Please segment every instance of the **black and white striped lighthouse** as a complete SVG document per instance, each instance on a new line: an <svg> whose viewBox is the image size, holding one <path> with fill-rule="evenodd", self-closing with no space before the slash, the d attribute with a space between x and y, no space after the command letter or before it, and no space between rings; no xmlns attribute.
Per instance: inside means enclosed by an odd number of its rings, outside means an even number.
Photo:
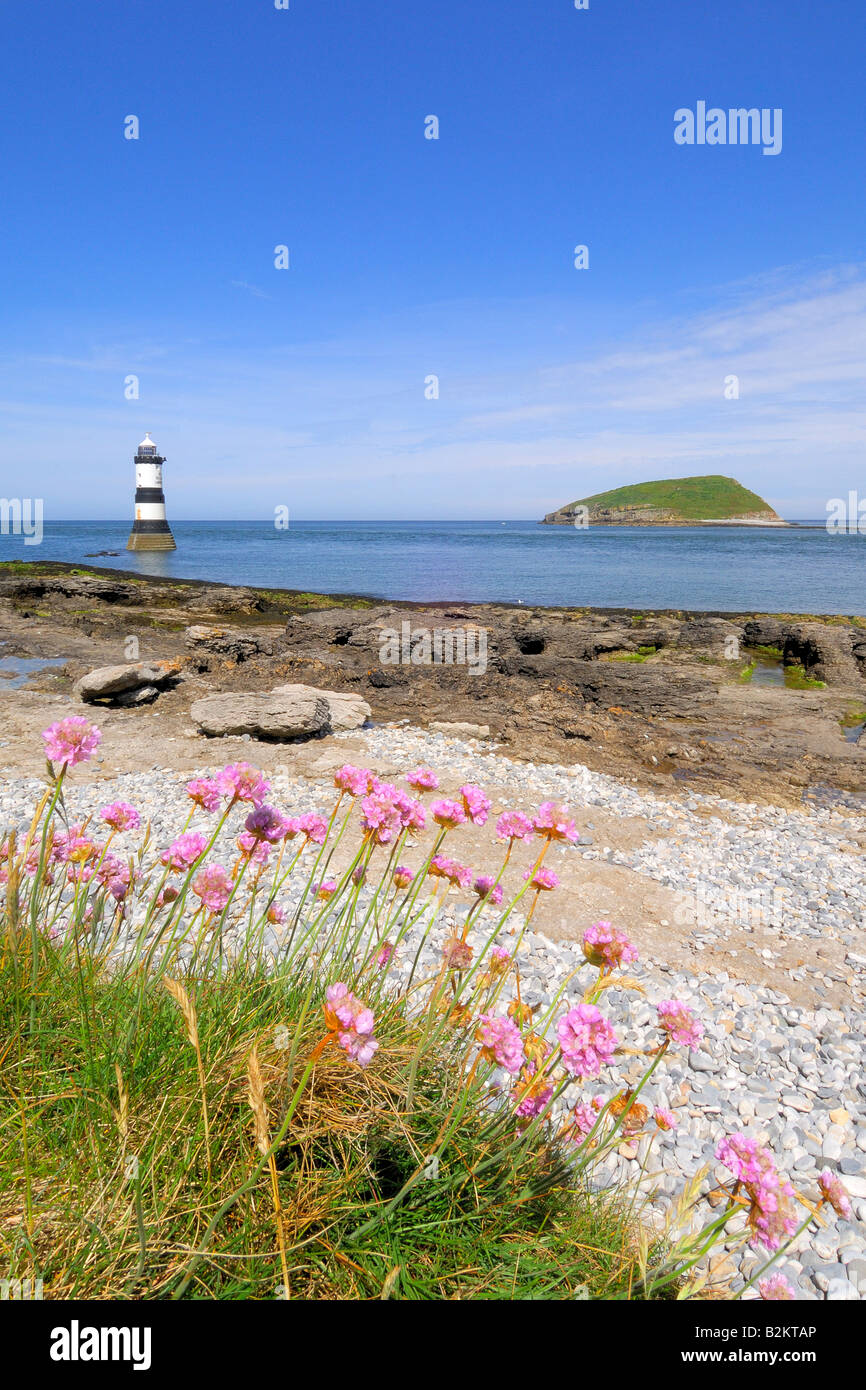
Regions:
<svg viewBox="0 0 866 1390"><path fill-rule="evenodd" d="M148 431L139 446L135 459L136 490L135 497L135 519L127 546L128 550L166 551L176 549L176 543L166 519L165 501L162 485L162 466L165 461L158 453Z"/></svg>

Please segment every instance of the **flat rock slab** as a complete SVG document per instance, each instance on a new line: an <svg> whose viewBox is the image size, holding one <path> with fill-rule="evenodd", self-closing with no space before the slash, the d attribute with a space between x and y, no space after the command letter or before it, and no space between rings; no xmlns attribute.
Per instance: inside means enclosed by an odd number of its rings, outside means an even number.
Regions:
<svg viewBox="0 0 866 1390"><path fill-rule="evenodd" d="M269 693L213 695L194 702L190 710L191 718L205 734L214 736L247 734L265 739L290 739L354 729L361 726L370 715L370 706L359 697L297 684L278 686Z"/></svg>
<svg viewBox="0 0 866 1390"><path fill-rule="evenodd" d="M328 691L299 684L287 684L275 688L271 694L276 695L300 698L304 695L311 694L325 701L328 707L327 729L331 732L349 731L361 726L371 716L371 709L368 703L360 696L344 693Z"/></svg>
<svg viewBox="0 0 866 1390"><path fill-rule="evenodd" d="M212 736L245 734L268 739L289 739L314 735L328 730L330 713L328 703L315 690L305 687L290 687L290 693L277 692L256 694L223 694L206 697L193 703L190 709L191 720L205 733Z"/></svg>
<svg viewBox="0 0 866 1390"><path fill-rule="evenodd" d="M136 662L95 669L80 679L73 688L73 695L82 701L88 703L104 699L126 704L131 702L125 698L129 693L149 688L154 692L149 698L154 698L160 687L169 682L178 678L179 668L176 662L159 661L155 662Z"/></svg>

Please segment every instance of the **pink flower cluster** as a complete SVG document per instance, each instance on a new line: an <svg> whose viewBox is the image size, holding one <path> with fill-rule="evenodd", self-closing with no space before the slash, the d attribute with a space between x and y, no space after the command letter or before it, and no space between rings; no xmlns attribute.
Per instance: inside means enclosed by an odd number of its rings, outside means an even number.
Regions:
<svg viewBox="0 0 866 1390"><path fill-rule="evenodd" d="M514 1112L519 1119L532 1119L544 1110L554 1095L554 1086L547 1076L539 1076L537 1063L531 1062L523 1070L523 1085L518 1088L519 1099Z"/></svg>
<svg viewBox="0 0 866 1390"><path fill-rule="evenodd" d="M432 817L437 824L447 829L452 829L465 822L466 814L462 804L450 799L441 799L432 803L430 808Z"/></svg>
<svg viewBox="0 0 866 1390"><path fill-rule="evenodd" d="M525 880L530 880L530 886L538 891L551 891L559 886L560 881L555 871L541 867L537 869L534 873L530 870L525 872L523 876Z"/></svg>
<svg viewBox="0 0 866 1390"><path fill-rule="evenodd" d="M478 896L486 902L495 906L501 904L503 897L503 890L501 884L496 883L495 879L489 875L479 875L474 879L473 889Z"/></svg>
<svg viewBox="0 0 866 1390"><path fill-rule="evenodd" d="M355 798L363 796L371 789L372 783L376 780L368 769L359 768L349 764L344 764L334 775L334 783L337 788Z"/></svg>
<svg viewBox="0 0 866 1390"><path fill-rule="evenodd" d="M464 811L473 824L482 826L486 823L491 806L491 802L481 789L474 785L464 785L459 790Z"/></svg>
<svg viewBox="0 0 866 1390"><path fill-rule="evenodd" d="M583 953L589 963L609 972L638 958L638 952L628 938L608 922L601 921L591 925L583 934Z"/></svg>
<svg viewBox="0 0 866 1390"><path fill-rule="evenodd" d="M378 844L389 844L404 831L421 831L426 823L426 812L421 803L390 783L381 783L377 780L374 789L361 800L362 826L366 834Z"/></svg>
<svg viewBox="0 0 866 1390"><path fill-rule="evenodd" d="M512 1075L517 1075L524 1064L525 1058L523 1039L519 1029L511 1019L482 1013L479 1019L479 1024L475 1039L482 1044L481 1049L482 1056L487 1060L501 1066Z"/></svg>
<svg viewBox="0 0 866 1390"><path fill-rule="evenodd" d="M551 840L576 842L579 838L575 825L565 808L557 805L553 802L545 802L540 805L533 822L534 828L536 833Z"/></svg>
<svg viewBox="0 0 866 1390"><path fill-rule="evenodd" d="M419 767L406 775L406 781L415 789L419 791L436 790L439 786L438 778L432 769Z"/></svg>
<svg viewBox="0 0 866 1390"><path fill-rule="evenodd" d="M118 902L122 902L127 895L131 885L132 877L129 864L115 855L107 852L95 871L96 878L112 895Z"/></svg>
<svg viewBox="0 0 866 1390"><path fill-rule="evenodd" d="M288 820L274 807L264 803L253 809L245 819L245 830L253 839L272 843L276 843L286 838L287 833L290 828Z"/></svg>
<svg viewBox="0 0 866 1390"><path fill-rule="evenodd" d="M365 1067L369 1064L380 1045L373 1035L375 1020L372 1011L352 994L345 983L340 982L326 989L325 1019L329 1030L335 1034L338 1045L344 1049L350 1059Z"/></svg>
<svg viewBox="0 0 866 1390"><path fill-rule="evenodd" d="M792 1204L796 1196L794 1189L778 1174L773 1156L768 1149L761 1147L755 1139L742 1133L723 1138L716 1150L716 1158L733 1172L738 1182L745 1187L750 1199L750 1207L747 1219L752 1232L750 1243L754 1246L763 1244L770 1251L778 1249L785 1237L794 1235L797 1228L797 1220Z"/></svg>
<svg viewBox="0 0 866 1390"><path fill-rule="evenodd" d="M568 1011L557 1023L557 1034L559 1039L563 1064L570 1074L582 1079L599 1075L602 1064L610 1063L617 1045L617 1037L597 1006L591 1004L581 1003Z"/></svg>
<svg viewBox="0 0 866 1390"><path fill-rule="evenodd" d="M466 866L462 865L457 861L446 856L437 854L432 857L427 873L432 876L446 878L451 884L461 887L469 887L472 882L472 871Z"/></svg>
<svg viewBox="0 0 866 1390"><path fill-rule="evenodd" d="M218 864L210 864L200 870L192 882L192 890L199 897L206 908L212 913L222 912L227 905L233 889L234 884L224 867Z"/></svg>
<svg viewBox="0 0 866 1390"><path fill-rule="evenodd" d="M571 1115L572 1124L564 1136L574 1142L579 1144L589 1135L597 1121L603 1105L602 1097L595 1097L591 1103L579 1103L572 1108Z"/></svg>
<svg viewBox="0 0 866 1390"><path fill-rule="evenodd" d="M252 863L263 866L267 863L270 856L270 845L265 841L244 830L237 838L237 845L241 855Z"/></svg>
<svg viewBox="0 0 866 1390"><path fill-rule="evenodd" d="M52 762L58 762L66 766L72 766L90 759L102 739L101 731L81 716L70 716L53 724L42 734L47 759Z"/></svg>
<svg viewBox="0 0 866 1390"><path fill-rule="evenodd" d="M213 780L205 778L201 779L194 779L186 785L186 790L193 802L207 812L214 812L219 808L221 797L221 789L219 784Z"/></svg>
<svg viewBox="0 0 866 1390"><path fill-rule="evenodd" d="M518 811L506 811L499 816L496 825L496 832L499 839L512 841L530 839L534 833L533 821L523 813Z"/></svg>
<svg viewBox="0 0 866 1390"><path fill-rule="evenodd" d="M247 801L256 806L261 806L270 790L270 783L265 780L260 771L246 761L227 766L219 775L217 781L220 789L233 805L236 801Z"/></svg>
<svg viewBox="0 0 866 1390"><path fill-rule="evenodd" d="M133 830L139 828L141 820L138 812L130 803L119 801L112 803L103 809L100 814L101 819L112 829L119 832L129 829Z"/></svg>
<svg viewBox="0 0 866 1390"><path fill-rule="evenodd" d="M796 1297L795 1291L782 1274L776 1273L758 1282L758 1289L761 1299L771 1301L794 1301Z"/></svg>
<svg viewBox="0 0 866 1390"><path fill-rule="evenodd" d="M690 1049L698 1046L703 1038L703 1026L695 1016L693 1010L683 1003L675 1000L661 1001L657 1006L659 1025L673 1042Z"/></svg>
<svg viewBox="0 0 866 1390"><path fill-rule="evenodd" d="M190 869L206 850L208 843L208 837L198 832L185 832L176 838L161 856L161 862L176 872L184 872Z"/></svg>
<svg viewBox="0 0 866 1390"><path fill-rule="evenodd" d="M49 856L49 863L65 863L74 858L78 860L91 857L96 851L96 847L91 839L85 835L81 823L70 826L68 832L60 831L54 835Z"/></svg>
<svg viewBox="0 0 866 1390"><path fill-rule="evenodd" d="M819 1175L818 1184L823 1200L829 1203L838 1215L847 1220L851 1218L852 1210L847 1191L838 1176L828 1169L824 1169Z"/></svg>

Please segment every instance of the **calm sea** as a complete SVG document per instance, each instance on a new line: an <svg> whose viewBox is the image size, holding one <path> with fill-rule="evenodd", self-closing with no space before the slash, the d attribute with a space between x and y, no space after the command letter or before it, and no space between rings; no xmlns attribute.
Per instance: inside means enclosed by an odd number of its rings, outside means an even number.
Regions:
<svg viewBox="0 0 866 1390"><path fill-rule="evenodd" d="M22 537L0 534L0 559L47 559L119 568L147 575L416 600L492 601L544 605L866 614L866 535L829 535L821 521L784 530L709 528L630 528L578 530L529 522L299 522L280 532L269 522L171 522L178 549L170 554L142 554L125 551L131 523L127 521L46 523L42 546L25 545ZM92 556L99 550L118 551L117 556Z"/></svg>

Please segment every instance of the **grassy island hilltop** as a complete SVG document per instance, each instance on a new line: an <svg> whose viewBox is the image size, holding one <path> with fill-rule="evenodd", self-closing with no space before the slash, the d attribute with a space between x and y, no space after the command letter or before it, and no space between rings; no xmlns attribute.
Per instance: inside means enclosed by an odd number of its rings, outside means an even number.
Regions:
<svg viewBox="0 0 866 1390"><path fill-rule="evenodd" d="M558 509L543 518L544 524L574 524L579 508L587 508L589 525L679 525L712 524L787 525L759 495L745 488L735 479L719 475L701 475L693 477L652 481L629 485L581 499Z"/></svg>

